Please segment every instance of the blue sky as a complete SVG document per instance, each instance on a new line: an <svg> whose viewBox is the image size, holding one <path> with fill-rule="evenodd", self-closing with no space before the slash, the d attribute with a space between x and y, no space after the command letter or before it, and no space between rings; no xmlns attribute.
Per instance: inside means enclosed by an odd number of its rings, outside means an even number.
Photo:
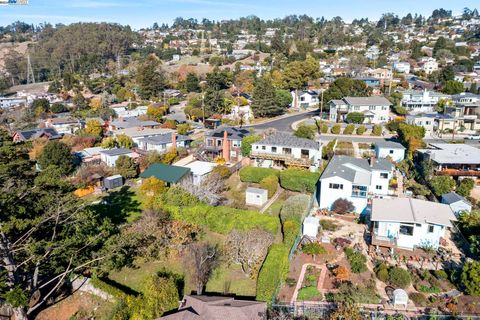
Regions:
<svg viewBox="0 0 480 320"><path fill-rule="evenodd" d="M478 1L471 0L348 0L213 0L79 0L29 0L29 6L0 6L0 25L5 25L17 20L35 24L43 22L60 23L66 24L81 21L100 21L115 22L129 25L136 29L143 27L151 26L154 22L171 24L174 18L180 16L200 19L204 17L214 20L230 19L253 14L265 19L281 17L291 14L307 14L314 17L324 16L328 18L340 15L345 21L350 21L355 18L366 17L376 20L383 12L393 12L401 16L409 12L430 15L433 10L442 7L446 9L453 10L454 14L460 13L464 7L480 7Z"/></svg>

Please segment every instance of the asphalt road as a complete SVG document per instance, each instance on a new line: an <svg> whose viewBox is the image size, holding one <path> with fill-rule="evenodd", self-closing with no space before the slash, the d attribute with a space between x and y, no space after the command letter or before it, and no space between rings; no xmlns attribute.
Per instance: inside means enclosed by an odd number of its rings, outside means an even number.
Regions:
<svg viewBox="0 0 480 320"><path fill-rule="evenodd" d="M285 132L293 132L291 126L294 122L305 119L309 119L314 116L318 115L319 111L310 111L310 112L298 114L278 119L266 123L244 126L246 128L253 128L257 130L264 130L268 128L273 128L278 131Z"/></svg>

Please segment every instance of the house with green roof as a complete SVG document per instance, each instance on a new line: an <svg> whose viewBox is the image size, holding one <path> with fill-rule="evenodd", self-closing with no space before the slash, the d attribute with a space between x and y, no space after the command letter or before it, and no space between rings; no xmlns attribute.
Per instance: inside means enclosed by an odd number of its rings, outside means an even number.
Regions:
<svg viewBox="0 0 480 320"><path fill-rule="evenodd" d="M191 178L191 170L190 168L171 165L160 163L155 163L150 166L142 173L140 175L141 178L147 178L154 177L165 182L167 186L174 185Z"/></svg>

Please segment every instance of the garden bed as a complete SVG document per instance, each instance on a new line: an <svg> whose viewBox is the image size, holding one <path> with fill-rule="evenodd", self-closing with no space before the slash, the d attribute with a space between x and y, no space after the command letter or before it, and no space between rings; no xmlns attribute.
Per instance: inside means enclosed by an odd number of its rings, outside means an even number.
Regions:
<svg viewBox="0 0 480 320"><path fill-rule="evenodd" d="M297 301L322 301L322 295L318 288L319 284L318 281L322 270L314 266L308 266L304 275L302 285L298 293L297 297Z"/></svg>

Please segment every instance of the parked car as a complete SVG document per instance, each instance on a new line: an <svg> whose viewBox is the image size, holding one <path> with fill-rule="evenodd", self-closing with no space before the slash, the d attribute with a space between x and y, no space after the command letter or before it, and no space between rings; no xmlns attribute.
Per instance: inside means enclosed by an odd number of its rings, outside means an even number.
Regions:
<svg viewBox="0 0 480 320"><path fill-rule="evenodd" d="M466 137L463 139L470 140L480 140L480 135L471 135Z"/></svg>

